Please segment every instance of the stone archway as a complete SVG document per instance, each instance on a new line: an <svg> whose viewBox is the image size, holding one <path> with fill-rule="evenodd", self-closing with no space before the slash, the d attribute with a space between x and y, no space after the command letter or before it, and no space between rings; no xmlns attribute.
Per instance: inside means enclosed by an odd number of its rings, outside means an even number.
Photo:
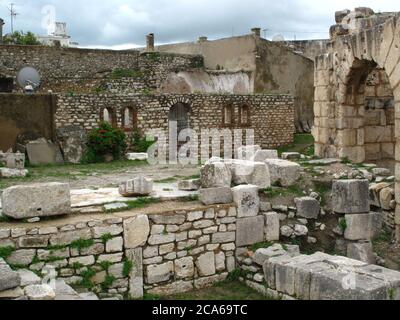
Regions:
<svg viewBox="0 0 400 320"><path fill-rule="evenodd" d="M400 239L400 12L378 16L374 15L360 18L356 15L351 16L356 20L350 22L346 20L331 28L331 37L332 43L329 53L316 57L315 68L315 126L312 131L316 141L315 148L316 155L322 157L335 157L342 158L346 157L355 162L363 162L371 157L371 150L379 144L380 151L384 148L392 148L395 160L396 190L396 197L397 207L396 214L397 234ZM366 107L368 103L366 93L366 83L371 73L379 71L383 75L392 95L393 119L389 122L392 126L391 141L374 141L374 137L378 137L377 130L387 130L385 140L389 139L387 126L376 126L385 128L366 128ZM378 98L375 93L372 98ZM365 146L369 144L376 146Z"/></svg>

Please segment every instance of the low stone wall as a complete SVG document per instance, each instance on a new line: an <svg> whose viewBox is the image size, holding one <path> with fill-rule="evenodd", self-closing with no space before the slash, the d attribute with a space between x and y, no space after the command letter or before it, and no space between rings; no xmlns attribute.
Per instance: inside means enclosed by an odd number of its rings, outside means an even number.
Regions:
<svg viewBox="0 0 400 320"><path fill-rule="evenodd" d="M190 209L174 210L169 212L143 215L131 213L124 213L87 218L83 215L35 224L18 223L0 224L0 247L3 253L6 247L10 252L4 259L15 269L29 269L39 273L52 266L57 270L57 277L69 284L79 284L94 291L126 297L139 298L143 297L143 289L152 294L173 294L203 288L225 279L236 267L235 252L238 246L250 245L257 241L262 242L268 234L264 233L265 217L261 215L249 218L239 218L235 205L202 206L195 203Z"/></svg>

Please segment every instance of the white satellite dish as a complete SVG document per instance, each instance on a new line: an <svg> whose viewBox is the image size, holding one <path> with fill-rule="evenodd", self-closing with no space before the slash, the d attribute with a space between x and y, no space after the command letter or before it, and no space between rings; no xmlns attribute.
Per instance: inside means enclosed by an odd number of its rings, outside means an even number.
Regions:
<svg viewBox="0 0 400 320"><path fill-rule="evenodd" d="M286 40L285 39L283 35L282 34L279 34L275 35L272 39L272 41L278 42L282 42Z"/></svg>
<svg viewBox="0 0 400 320"><path fill-rule="evenodd" d="M29 66L25 66L27 67L24 67L18 72L17 77L17 83L23 88L26 93L32 93L40 86L41 82L41 78L38 72L35 68Z"/></svg>

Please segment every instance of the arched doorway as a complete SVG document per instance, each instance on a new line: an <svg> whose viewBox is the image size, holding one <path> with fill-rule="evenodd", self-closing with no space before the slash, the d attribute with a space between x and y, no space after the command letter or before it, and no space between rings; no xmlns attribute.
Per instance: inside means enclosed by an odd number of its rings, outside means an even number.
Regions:
<svg viewBox="0 0 400 320"><path fill-rule="evenodd" d="M177 123L177 126L178 134L183 130L189 128L189 115L190 107L182 103L176 103L170 108L169 115L169 119L170 123L172 121Z"/></svg>

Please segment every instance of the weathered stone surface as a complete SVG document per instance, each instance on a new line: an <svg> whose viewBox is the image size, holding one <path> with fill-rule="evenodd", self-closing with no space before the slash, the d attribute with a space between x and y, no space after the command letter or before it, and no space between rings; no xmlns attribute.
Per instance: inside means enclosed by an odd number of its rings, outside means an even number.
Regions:
<svg viewBox="0 0 400 320"><path fill-rule="evenodd" d="M221 187L219 188L214 188L200 189L199 192L199 198L202 203L206 205L221 204L228 204L233 202L233 198L231 188L229 187Z"/></svg>
<svg viewBox="0 0 400 320"><path fill-rule="evenodd" d="M226 262L226 257L224 252L219 252L219 253L215 255L215 261L216 271L219 272L225 271L226 267L225 260Z"/></svg>
<svg viewBox="0 0 400 320"><path fill-rule="evenodd" d="M135 249L126 250L126 256L128 260L132 262L132 268L130 272L129 279L129 292L130 296L134 299L139 299L143 298L144 293L143 286L144 281L143 276L143 252L142 248L137 248Z"/></svg>
<svg viewBox="0 0 400 320"><path fill-rule="evenodd" d="M264 213L265 221L265 240L268 241L279 241L280 237L280 221L278 213L274 212L269 212L265 214Z"/></svg>
<svg viewBox="0 0 400 320"><path fill-rule="evenodd" d="M167 281L173 276L174 272L174 263L172 262L168 262L160 265L151 265L147 267L147 283L152 284L154 284L163 282Z"/></svg>
<svg viewBox="0 0 400 320"><path fill-rule="evenodd" d="M0 152L0 163L2 162L4 163L6 168L13 169L24 169L25 167L25 154L20 152L14 153L4 153Z"/></svg>
<svg viewBox="0 0 400 320"><path fill-rule="evenodd" d="M229 167L232 173L232 177L234 185L249 184L256 185L261 189L268 188L271 186L270 179L270 175L268 166L263 162L258 162L242 160L225 160L225 162Z"/></svg>
<svg viewBox="0 0 400 320"><path fill-rule="evenodd" d="M201 185L201 181L198 179L195 179L191 180L182 180L178 182L178 189L184 191L195 191L199 190Z"/></svg>
<svg viewBox="0 0 400 320"><path fill-rule="evenodd" d="M344 235L345 239L354 241L363 240L370 240L379 235L382 230L383 221L383 217L382 213L376 213L372 212L367 214L361 214L347 215L345 216L346 222L346 229Z"/></svg>
<svg viewBox="0 0 400 320"><path fill-rule="evenodd" d="M212 286L217 283L222 282L226 280L228 276L228 273L222 273L222 274L196 279L195 278L194 285L197 290L200 290Z"/></svg>
<svg viewBox="0 0 400 320"><path fill-rule="evenodd" d="M347 257L352 259L361 261L370 264L375 264L376 260L374 254L372 244L371 242L367 242L363 243L349 243L347 247Z"/></svg>
<svg viewBox="0 0 400 320"><path fill-rule="evenodd" d="M239 147L236 151L236 158L240 160L252 160L255 156L257 152L261 150L261 147L258 145L247 145L249 146L245 146Z"/></svg>
<svg viewBox="0 0 400 320"><path fill-rule="evenodd" d="M295 225L294 233L296 235L294 236L301 237L307 236L309 231L307 227L303 225Z"/></svg>
<svg viewBox="0 0 400 320"><path fill-rule="evenodd" d="M148 290L149 293L162 296L166 296L170 295L179 294L187 292L193 291L194 287L193 286L193 282L191 281L177 281L170 284L163 286L159 286L155 288Z"/></svg>
<svg viewBox="0 0 400 320"><path fill-rule="evenodd" d="M143 177L137 177L137 178L130 180L127 181L121 184L119 188L119 192L122 196L127 197L142 196L146 196L150 195L153 191L153 180L149 178Z"/></svg>
<svg viewBox="0 0 400 320"><path fill-rule="evenodd" d="M32 263L33 260L35 256L36 252L35 250L28 249L26 250L17 250L13 252L12 252L10 256L6 258L7 263L11 264L12 265L19 265L26 266Z"/></svg>
<svg viewBox="0 0 400 320"><path fill-rule="evenodd" d="M124 241L122 237L117 237L107 241L106 246L106 252L109 253L118 252L122 251Z"/></svg>
<svg viewBox="0 0 400 320"><path fill-rule="evenodd" d="M257 216L255 217L238 219L237 224L236 244L238 248L239 247L256 244L256 243L260 243L264 241L264 216Z"/></svg>
<svg viewBox="0 0 400 320"><path fill-rule="evenodd" d="M288 187L294 185L300 177L300 170L301 168L299 164L292 162L284 160L274 159L270 159L265 161L269 168L271 180L272 185L278 184L284 187Z"/></svg>
<svg viewBox="0 0 400 320"><path fill-rule="evenodd" d="M16 287L16 288L4 290L5 291L0 291L0 299L5 299L7 300L14 299L12 300L16 299L16 300L24 298L24 291L20 288L22 287ZM25 300L27 299L22 299Z"/></svg>
<svg viewBox="0 0 400 320"><path fill-rule="evenodd" d="M258 249L255 253L253 257L253 259L254 263L259 264L257 265L263 266L267 260L273 257L284 256L288 255L288 253L283 249L282 245L278 244L276 244L268 248L262 249Z"/></svg>
<svg viewBox="0 0 400 320"><path fill-rule="evenodd" d="M196 265L199 276L204 277L210 276L215 274L216 273L215 260L215 256L214 252L207 252L207 253L200 255L196 261Z"/></svg>
<svg viewBox="0 0 400 320"><path fill-rule="evenodd" d="M297 152L284 152L286 153L282 153L282 159L287 160L300 160L301 158L301 154Z"/></svg>
<svg viewBox="0 0 400 320"><path fill-rule="evenodd" d="M117 236L121 234L124 231L121 225L112 224L114 225L101 226L97 226L93 228L93 234L94 238L100 238L105 235Z"/></svg>
<svg viewBox="0 0 400 320"><path fill-rule="evenodd" d="M337 180L333 182L332 197L333 211L339 213L347 214L351 214L368 213L370 209L369 194L369 184L368 180Z"/></svg>
<svg viewBox="0 0 400 320"><path fill-rule="evenodd" d="M281 235L285 237L291 237L294 233L294 232L293 228L292 228L288 226L282 226L280 230L281 231Z"/></svg>
<svg viewBox="0 0 400 320"><path fill-rule="evenodd" d="M56 295L55 294L54 290L48 285L44 284L40 285L35 285L27 286L24 291L29 300L54 300Z"/></svg>
<svg viewBox="0 0 400 320"><path fill-rule="evenodd" d="M59 147L53 143L49 142L44 139L39 139L36 141L31 141L26 145L26 149L28 156L30 164L35 165L41 165L63 163L63 158Z"/></svg>
<svg viewBox="0 0 400 320"><path fill-rule="evenodd" d="M302 217L308 219L317 219L319 215L320 211L320 206L319 202L315 199L311 197L303 197L301 198L296 198L295 201L296 206L297 210L297 216Z"/></svg>
<svg viewBox="0 0 400 320"><path fill-rule="evenodd" d="M151 245L157 245L164 244L168 243L173 242L176 240L176 235L174 234L162 234L158 235L153 235L149 237L148 242Z"/></svg>
<svg viewBox="0 0 400 320"><path fill-rule="evenodd" d="M258 150L255 154L253 158L250 160L257 162L264 162L265 160L272 159L278 159L278 151L276 150Z"/></svg>
<svg viewBox="0 0 400 320"><path fill-rule="evenodd" d="M235 242L236 237L236 233L234 232L221 232L217 233L213 233L212 236L212 242L213 244L226 243Z"/></svg>
<svg viewBox="0 0 400 320"><path fill-rule="evenodd" d="M23 219L37 217L43 217L69 214L71 211L71 201L69 184L57 183L48 183L44 184L36 184L21 186L10 187L4 191L1 197L3 214L15 219Z"/></svg>
<svg viewBox="0 0 400 320"><path fill-rule="evenodd" d="M94 264L95 263L95 259L94 256L81 256L83 257L78 257L70 258L69 261L69 265L73 266L75 264L79 264L85 266L89 266Z"/></svg>
<svg viewBox="0 0 400 320"><path fill-rule="evenodd" d="M28 170L24 169L16 169L4 168L0 168L0 178L21 178L26 177L29 172Z"/></svg>
<svg viewBox="0 0 400 320"><path fill-rule="evenodd" d="M128 153L126 156L128 160L133 161L144 161L148 160L148 153Z"/></svg>
<svg viewBox="0 0 400 320"><path fill-rule="evenodd" d="M33 272L29 270L23 269L17 271L21 279L21 286L24 287L31 285L36 285L41 283L41 278L37 276L34 272Z"/></svg>
<svg viewBox="0 0 400 320"><path fill-rule="evenodd" d="M87 138L87 134L85 130L79 126L74 125L70 126L67 126L57 129L57 139L59 143L63 153L65 162L77 164L81 163L86 150Z"/></svg>
<svg viewBox="0 0 400 320"><path fill-rule="evenodd" d="M201 169L201 187L206 189L209 188L213 188L230 187L232 182L232 174L230 169L228 165L222 162L216 162L214 163L205 164Z"/></svg>
<svg viewBox="0 0 400 320"><path fill-rule="evenodd" d="M46 248L48 245L49 237L47 236L39 236L35 235L37 236L27 236L21 237L18 239L18 243L20 248Z"/></svg>
<svg viewBox="0 0 400 320"><path fill-rule="evenodd" d="M176 214L174 215L153 215L149 216L149 218L153 223L161 225L180 225L184 223L186 219L186 216L183 214Z"/></svg>
<svg viewBox="0 0 400 320"><path fill-rule="evenodd" d="M392 206L391 202L395 199L395 190L392 188L386 188L382 189L379 195L380 203L381 208L388 211L393 209Z"/></svg>
<svg viewBox="0 0 400 320"><path fill-rule="evenodd" d="M79 240L87 240L92 238L92 234L90 229L86 227L86 229L77 230L66 232L58 233L54 235L51 236L50 240L50 244L54 246L60 246L69 245L73 242Z"/></svg>
<svg viewBox="0 0 400 320"><path fill-rule="evenodd" d="M238 218L257 216L259 212L260 208L260 199L258 193L258 187L253 185L245 185L241 186L238 186L232 189L233 199L238 209Z"/></svg>
<svg viewBox="0 0 400 320"><path fill-rule="evenodd" d="M175 275L177 279L183 279L192 278L194 275L195 269L194 271L194 266L193 257L185 257L174 261L175 267Z"/></svg>
<svg viewBox="0 0 400 320"><path fill-rule="evenodd" d="M19 274L11 269L5 262L4 260L0 258L0 292L18 287L21 285L21 278Z"/></svg>
<svg viewBox="0 0 400 320"><path fill-rule="evenodd" d="M140 215L129 219L125 220L123 224L124 232L123 231L124 239L124 244L126 249L134 249L145 244L147 240L150 233L150 227L149 220L147 215Z"/></svg>
<svg viewBox="0 0 400 320"><path fill-rule="evenodd" d="M381 176L388 177L391 175L391 171L389 169L383 168L373 168L372 171L373 174L377 176Z"/></svg>

